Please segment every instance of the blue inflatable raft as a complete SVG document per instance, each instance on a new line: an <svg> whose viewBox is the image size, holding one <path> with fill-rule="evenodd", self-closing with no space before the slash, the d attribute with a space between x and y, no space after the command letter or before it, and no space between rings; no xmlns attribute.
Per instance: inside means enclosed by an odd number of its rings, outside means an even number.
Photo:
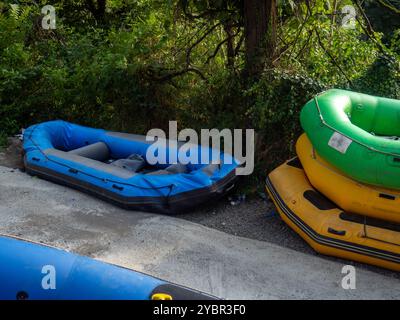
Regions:
<svg viewBox="0 0 400 320"><path fill-rule="evenodd" d="M27 172L52 181L63 184L88 192L126 208L130 209L164 213L179 213L209 201L224 194L233 187L236 180L235 170L238 166L238 162L229 155L220 152L220 164L190 164L169 163L150 166L146 160L147 151L153 142L147 141L145 136L123 133L113 132L81 126L58 120L34 125L25 130L23 139L24 161ZM202 146L197 146L197 157L201 158L203 152L207 151L211 158L211 149L205 150ZM168 153L176 152L181 144L172 152L167 146L165 151L169 160Z"/></svg>
<svg viewBox="0 0 400 320"><path fill-rule="evenodd" d="M215 299L215 297L161 280L139 272L109 264L54 248L5 236L0 236L0 259L2 263L0 269L0 300L24 300L28 299L37 300L142 300L204 300Z"/></svg>

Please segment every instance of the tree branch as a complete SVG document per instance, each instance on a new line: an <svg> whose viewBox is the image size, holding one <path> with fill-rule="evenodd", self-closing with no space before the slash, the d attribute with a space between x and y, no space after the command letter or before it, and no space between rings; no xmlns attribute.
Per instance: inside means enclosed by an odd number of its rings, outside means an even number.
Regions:
<svg viewBox="0 0 400 320"><path fill-rule="evenodd" d="M344 71L340 65L333 56L325 47L322 41L319 33L317 29L315 29L316 34L317 36L318 42L320 46L324 51L333 63L343 75L346 79L350 85L352 85L352 81L350 79Z"/></svg>
<svg viewBox="0 0 400 320"><path fill-rule="evenodd" d="M302 47L297 54L295 58L296 59L298 59L308 45L311 39L314 32L314 30L310 30L312 31L309 31L309 35L306 41Z"/></svg>
<svg viewBox="0 0 400 320"><path fill-rule="evenodd" d="M398 14L400 14L400 9L398 9L393 5L382 0L378 0L378 1L381 5Z"/></svg>
<svg viewBox="0 0 400 320"><path fill-rule="evenodd" d="M238 54L243 43L245 38L244 32L242 32L242 33L237 44L235 48L235 57Z"/></svg>
<svg viewBox="0 0 400 320"><path fill-rule="evenodd" d="M286 46L286 47L273 62L274 63L276 63L276 61L280 60L284 53L286 53L289 48L296 45L306 24L311 16L309 12L307 12L307 15L305 19L300 27L298 32L294 40ZM292 50L289 55L288 60L290 60L292 56L294 50Z"/></svg>
<svg viewBox="0 0 400 320"><path fill-rule="evenodd" d="M158 81L162 82L171 80L176 77L183 75L187 73L194 73L200 76L201 79L207 82L208 82L207 78L204 75L200 70L194 67L188 67L181 70L179 70L160 76L156 76L152 75L151 77L157 81Z"/></svg>
<svg viewBox="0 0 400 320"><path fill-rule="evenodd" d="M231 39L236 37L239 34L240 30L239 28L234 34L229 36L219 43L216 47L212 55L209 56L206 61L205 64L208 64L211 60L211 59L215 58L215 57L218 53L222 46L226 43ZM234 52L235 57L237 52L236 48L235 47Z"/></svg>
<svg viewBox="0 0 400 320"><path fill-rule="evenodd" d="M211 59L215 58L215 57L218 53L220 49L229 39L229 37L227 37L227 38L220 42L215 49L212 55L209 56L206 61L205 64L208 64L211 60Z"/></svg>
<svg viewBox="0 0 400 320"><path fill-rule="evenodd" d="M387 52L383 46L380 42L375 36L375 32L369 19L358 0L353 0L353 2L356 6L358 10L361 14L366 25L366 28L363 24L356 16L356 18L361 27L365 33L377 46L380 51L386 56Z"/></svg>
<svg viewBox="0 0 400 320"><path fill-rule="evenodd" d="M222 12L230 13L232 14L236 13L236 11L227 9L228 8L210 9L204 10L203 12L196 15L188 11L189 7L189 0L180 0L178 3L181 7L184 14L189 20L193 20L200 19L208 17L219 14Z"/></svg>
<svg viewBox="0 0 400 320"><path fill-rule="evenodd" d="M186 50L186 62L187 66L190 66L191 62L190 63L190 58L192 50L199 44L212 32L219 26L223 23L221 22L214 24L210 29L209 29L198 39Z"/></svg>

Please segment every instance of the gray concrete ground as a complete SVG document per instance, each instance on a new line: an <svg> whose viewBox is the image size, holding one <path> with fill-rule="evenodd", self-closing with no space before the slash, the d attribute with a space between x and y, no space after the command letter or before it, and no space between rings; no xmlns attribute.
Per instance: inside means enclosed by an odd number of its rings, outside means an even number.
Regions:
<svg viewBox="0 0 400 320"><path fill-rule="evenodd" d="M189 213L181 215L178 217L194 222L231 234L253 239L272 243L301 252L319 257L322 259L329 260L352 265L359 269L369 270L377 273L395 278L400 280L400 273L369 265L321 255L314 251L300 236L287 226L280 217L275 207L271 201L266 201L259 198L253 198L235 206L230 205L228 200L224 199L207 207L201 208Z"/></svg>
<svg viewBox="0 0 400 320"><path fill-rule="evenodd" d="M30 240L44 243L148 273L161 278L207 292L227 299L297 299L301 298L312 299L400 299L400 280L393 274L383 274L357 267L357 290L345 290L341 287L343 263L290 249L284 246L269 242L250 239L225 233L181 218L191 219L190 214L179 218L123 210L80 192L33 177L19 171L0 166L0 233L14 235ZM224 213L225 224L223 228L227 226L228 215ZM219 214L210 212L211 217Z"/></svg>

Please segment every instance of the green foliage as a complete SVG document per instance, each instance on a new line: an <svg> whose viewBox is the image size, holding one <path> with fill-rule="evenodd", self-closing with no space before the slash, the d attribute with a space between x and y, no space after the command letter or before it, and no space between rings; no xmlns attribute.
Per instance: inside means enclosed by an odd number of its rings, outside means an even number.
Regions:
<svg viewBox="0 0 400 320"><path fill-rule="evenodd" d="M3 132L0 131L0 152L2 147L3 148L7 146L7 135Z"/></svg>
<svg viewBox="0 0 400 320"><path fill-rule="evenodd" d="M381 57L374 62L368 69L363 76L356 80L354 86L354 90L363 92L369 94L391 98L400 99L400 70L398 62L385 58Z"/></svg>
<svg viewBox="0 0 400 320"><path fill-rule="evenodd" d="M260 175L294 154L294 143L301 130L298 119L301 106L317 93L328 87L340 87L400 99L399 63L400 33L396 18L391 19L390 31L378 28L381 33L365 35L365 25L357 23L355 29L343 29L341 9L353 1L315 0L309 9L304 1L280 1L277 57L272 69L265 71L258 83L249 84L243 74L243 53L246 48L243 39L241 1L123 0L108 0L103 12L90 6L88 0L56 1L57 30L43 30L40 26L40 9L47 1L34 1L16 1L20 6L10 6L11 1L0 3L0 145L6 137L33 123L59 118L87 125L116 130L144 133L151 128L166 128L169 120L178 120L179 127L202 128L255 128L257 132L257 165ZM234 51L233 63L228 63L227 26L231 28ZM385 55L380 47L384 42Z"/></svg>
<svg viewBox="0 0 400 320"><path fill-rule="evenodd" d="M202 128L216 128L220 129L227 128L239 128L244 127L246 121L245 114L245 109L246 105L243 93L242 84L239 77L230 70L226 70L210 77L208 82L202 82L183 95L178 102L179 106L179 119L182 127L189 127L199 131Z"/></svg>
<svg viewBox="0 0 400 320"><path fill-rule="evenodd" d="M396 30L400 28L400 21L399 17L400 7L400 0L384 0L387 6L382 5L382 4L375 0L367 0L365 4L366 6L366 11L368 15L375 30L381 32L385 35L385 40L390 40L390 38ZM399 11L396 14L395 10ZM394 10L389 9L392 7Z"/></svg>
<svg viewBox="0 0 400 320"><path fill-rule="evenodd" d="M49 31L42 37L28 37L34 30L33 24L35 20L34 16L20 14L16 17L12 11L9 16L0 16L0 47L2 58L0 66L0 126L4 132L10 134L35 122L58 118L89 125L142 132L171 114L168 108L168 96L174 94L174 88L167 83L160 84L147 77L149 66L153 67L159 63L159 52L162 48L162 25L155 15L151 14L143 22L131 24L131 30L114 30L92 29L90 33L78 33L69 27L61 25L55 32Z"/></svg>
<svg viewBox="0 0 400 320"><path fill-rule="evenodd" d="M351 1L337 1L336 11L331 3L330 7L326 5L330 1L317 1L317 4L311 8L311 12L303 6L300 7L300 11L295 15L291 15L288 19L285 25L281 30L285 43L292 43L290 50L286 50L282 56L281 61L281 65L287 69L296 70L307 74L313 78L334 85L345 82L349 84L352 80L362 76L366 68L373 63L379 54L377 46L371 41L367 39L360 24L356 24L354 29L342 27L345 22L345 14L338 13L346 5L351 4ZM380 37L379 33L375 36Z"/></svg>
<svg viewBox="0 0 400 320"><path fill-rule="evenodd" d="M302 106L310 99L318 93L326 89L326 85L306 75L293 74L276 70L265 73L261 80L248 90L246 94L251 97L254 102L249 109L248 112L256 129L258 134L257 149L257 162L262 170L269 170L278 165L281 160L294 156L294 145L297 138L302 131L299 121L299 114Z"/></svg>

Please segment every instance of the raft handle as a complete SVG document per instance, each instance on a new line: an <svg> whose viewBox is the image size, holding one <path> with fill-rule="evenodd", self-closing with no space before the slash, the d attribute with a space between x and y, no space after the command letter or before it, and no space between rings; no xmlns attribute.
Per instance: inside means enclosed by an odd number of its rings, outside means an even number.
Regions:
<svg viewBox="0 0 400 320"><path fill-rule="evenodd" d="M162 293L156 293L151 296L151 300L173 300L172 296L168 294Z"/></svg>
<svg viewBox="0 0 400 320"><path fill-rule="evenodd" d="M121 191L124 189L124 188L115 184L112 185L113 188L118 190Z"/></svg>
<svg viewBox="0 0 400 320"><path fill-rule="evenodd" d="M29 297L28 293L24 291L19 291L18 293L17 291L16 298L18 300L27 300Z"/></svg>
<svg viewBox="0 0 400 320"><path fill-rule="evenodd" d="M77 174L78 172L78 170L71 168L68 170L70 173Z"/></svg>
<svg viewBox="0 0 400 320"><path fill-rule="evenodd" d="M32 160L38 162L40 161L40 159L36 157L32 157Z"/></svg>
<svg viewBox="0 0 400 320"><path fill-rule="evenodd" d="M381 193L380 192L379 197L382 198L390 200L395 200L396 198L395 196L387 194Z"/></svg>
<svg viewBox="0 0 400 320"><path fill-rule="evenodd" d="M347 231L341 230L340 231L335 229L334 229L330 227L329 226L328 231L329 233L334 234L340 236L345 236L346 232Z"/></svg>

